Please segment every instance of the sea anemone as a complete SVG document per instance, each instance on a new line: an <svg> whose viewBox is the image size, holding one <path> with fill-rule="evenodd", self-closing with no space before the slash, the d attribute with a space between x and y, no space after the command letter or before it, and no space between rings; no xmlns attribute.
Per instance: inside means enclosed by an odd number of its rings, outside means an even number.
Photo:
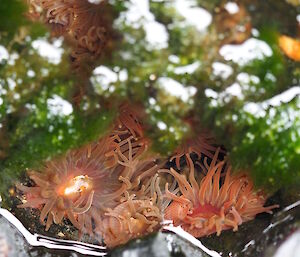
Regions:
<svg viewBox="0 0 300 257"><path fill-rule="evenodd" d="M118 147L106 155L112 157L112 166L123 160L124 163L124 158L127 158L127 164L130 160L133 165L133 161L145 153L148 148L150 141L146 138L144 136L143 128L139 118L140 118L140 114L135 111L129 104L125 103L119 107L119 114L115 122L111 132L110 137L115 143Z"/></svg>
<svg viewBox="0 0 300 257"><path fill-rule="evenodd" d="M159 186L159 179L156 174L150 181L147 186L142 189L143 193L138 195L134 194L125 193L125 199L118 206L113 209L107 209L104 215L101 226L97 228L103 238L106 245L110 248L119 245L124 244L130 240L136 238L152 233L160 228L163 217L161 210L162 196Z"/></svg>
<svg viewBox="0 0 300 257"><path fill-rule="evenodd" d="M195 137L186 139L184 141L175 151L175 153L170 159L172 162L175 158L175 162L178 169L180 169L180 163L181 157L185 157L187 153L188 154L194 153L198 155L199 159L202 153L210 158L213 158L214 152L215 152L217 148L215 145L215 140L213 136L208 133L202 133Z"/></svg>
<svg viewBox="0 0 300 257"><path fill-rule="evenodd" d="M41 209L40 219L41 223L46 225L47 231L53 222L59 225L64 217L68 218L78 230L80 234L87 233L99 239L103 238L104 242L110 247L125 243L129 240L151 232L160 227L160 223L163 217L162 210L163 203L159 183L158 172L159 166L156 157L146 153L150 142L143 135L142 126L134 111L127 105L122 107L120 113L110 134L104 137L97 142L85 146L78 150L72 150L63 158L46 163L42 172L30 171L29 176L35 184L32 188L17 183L17 188L25 193L25 202L18 206L24 208L28 207Z"/></svg>
<svg viewBox="0 0 300 257"><path fill-rule="evenodd" d="M262 191L255 191L251 179L245 174L233 176L230 172L231 168L225 161L217 161L220 149L218 148L209 166L207 158L204 159L204 165L199 164L206 175L198 183L195 178L195 166L189 154L185 154L189 168L189 172L188 181L185 176L178 173L173 168L160 170L162 172L166 172L172 175L176 180L179 187L180 195L170 192L166 183L165 197L171 199L172 201L165 211L165 219L172 220L175 226L180 226L186 231L196 237L202 237L217 232L217 236L224 230L233 228L233 231L237 231L238 227L243 222L251 220L255 218L256 214L264 212L271 213L272 209L278 207L277 205L265 207L263 206L267 198ZM221 173L225 172L225 178L221 180Z"/></svg>
<svg viewBox="0 0 300 257"><path fill-rule="evenodd" d="M115 123L115 127L112 133L114 135L119 135L119 136L128 134L132 136L136 139L138 138L142 138L144 135L143 129L142 125L140 121L144 113L136 111L136 109L140 109L139 107L130 105L127 103L123 103L119 108L119 115Z"/></svg>
<svg viewBox="0 0 300 257"><path fill-rule="evenodd" d="M113 152L115 164L111 170L115 177L117 177L118 185L118 190L114 192L115 199L118 199L118 201L122 201L127 193L132 194L138 193L143 187L158 171L159 167L154 157L143 157L143 153L147 150L143 146L143 141L135 141L132 136L124 140L122 145L116 148L114 152ZM111 153L108 154L111 156Z"/></svg>
<svg viewBox="0 0 300 257"><path fill-rule="evenodd" d="M127 242L132 239L148 234L159 228L163 217L161 210L162 200L161 192L159 188L159 183L158 172L159 166L156 162L156 158L152 156L145 156L147 148L144 139L135 139L132 135L118 142L118 147L114 150L113 155L116 162L112 173L116 175L119 184L118 189L115 193L115 199L119 202L112 208L108 208L100 212L96 224L96 233L100 235L108 247L113 247Z"/></svg>
<svg viewBox="0 0 300 257"><path fill-rule="evenodd" d="M117 198L119 202L114 208L108 208L103 212L101 212L98 219L100 222L96 224L96 231L101 236L108 247L113 247L127 242L132 239L148 234L159 228L163 218L162 211L162 194L159 187L159 180L157 172L159 168L156 157L147 155L147 151L149 142L143 135L142 125L139 121L138 114L134 111L132 107L126 104L120 107L120 114L111 133L111 138L117 145L114 151L106 154L113 158L112 166L114 167L113 174L118 174L119 185L118 190L119 195Z"/></svg>
<svg viewBox="0 0 300 257"><path fill-rule="evenodd" d="M63 35L68 43L70 43L73 47L71 54L71 59L73 68L89 74L92 69L87 66L93 66L94 61L101 55L103 48L105 48L109 40L116 35L112 27L115 14L112 8L107 1L101 1L97 3L91 3L87 0L27 0L29 7L28 16L33 20L41 20L49 26L50 26L53 36L59 36Z"/></svg>
<svg viewBox="0 0 300 257"><path fill-rule="evenodd" d="M67 37L68 41L74 45L74 49L71 54L71 58L73 67L77 69L81 67L83 63L89 63L95 60L99 57L109 38L112 33L113 16L111 7L107 3L107 1L103 1L98 4L93 4L86 0L78 0L73 2L72 6L72 10L74 17L73 22L70 27Z"/></svg>
<svg viewBox="0 0 300 257"><path fill-rule="evenodd" d="M43 225L46 218L46 229L47 231L53 222L59 224L65 216L71 221L74 226L81 230L87 228L87 232L92 233L90 224L92 222L85 217L91 218L97 216L97 211L105 207L113 206L114 200L116 196L115 191L118 191L118 181L106 166L106 153L116 146L109 137L105 137L96 143L91 144L80 149L71 151L62 159L47 162L42 172L31 171L27 172L29 176L34 182L36 186L28 187L17 183L17 188L25 193L26 202L18 206L22 208L28 207L41 209L40 220Z"/></svg>
<svg viewBox="0 0 300 257"><path fill-rule="evenodd" d="M74 13L72 7L72 1L58 0L52 1L54 0L27 0L29 7L29 12L28 16L33 20L38 20L42 18L44 22L50 26L54 35L61 35L67 31L70 27L74 20Z"/></svg>

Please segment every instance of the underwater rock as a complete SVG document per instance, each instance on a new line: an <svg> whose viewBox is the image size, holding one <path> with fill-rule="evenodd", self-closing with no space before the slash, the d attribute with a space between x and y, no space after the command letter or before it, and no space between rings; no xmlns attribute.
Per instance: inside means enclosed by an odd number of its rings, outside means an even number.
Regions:
<svg viewBox="0 0 300 257"><path fill-rule="evenodd" d="M142 239L133 240L123 247L115 248L117 249L112 250L111 255L111 257L132 257L136 256L155 257L170 257L170 254L163 236L161 233L157 233L159 234L152 235Z"/></svg>
<svg viewBox="0 0 300 257"><path fill-rule="evenodd" d="M137 257L141 256L146 257L210 257L200 249L175 234L165 233L160 232L158 233L147 237L142 239L133 240L126 245L113 250L111 253L111 257Z"/></svg>
<svg viewBox="0 0 300 257"><path fill-rule="evenodd" d="M277 257L282 256L283 251L285 257L295 257L299 251L300 227L300 201L295 201L291 204L287 205L282 205L284 208L273 215L262 214L252 221L243 224L237 232L229 231L224 231L220 237L213 235L206 237L200 239L204 246L216 251L214 256L225 256L246 257L250 256L265 257ZM108 252L106 256L117 257L136 257L140 256L153 257L207 257L211 256L179 235L167 232L159 232L140 239L136 239L131 241L125 245L114 249ZM20 232L8 222L8 220L0 215L0 249L1 257L38 256L46 257L51 256L85 256L78 253L66 250L50 249L43 247L34 247L28 244ZM52 241L59 240L54 238Z"/></svg>
<svg viewBox="0 0 300 257"><path fill-rule="evenodd" d="M274 256L275 257L286 256L293 257L297 257L297 254L300 254L300 229L299 229L290 236L288 238L284 243L282 243L276 252Z"/></svg>
<svg viewBox="0 0 300 257"><path fill-rule="evenodd" d="M285 249L286 251L284 255L286 257L295 257L300 256L300 247L299 242L300 238L299 234L300 226L300 200L286 207L281 211L275 214L272 219L270 224L262 231L261 235L256 237L245 246L245 252L244 256L254 256L254 254L265 257L274 256L272 257L284 256L282 255L277 255ZM298 239L298 253L297 253L295 245L291 244L291 243Z"/></svg>
<svg viewBox="0 0 300 257"><path fill-rule="evenodd" d="M0 257L26 257L31 256L49 257L70 256L74 257L85 256L71 251L66 250L52 249L48 249L44 247L34 247L30 245L22 234L14 225L7 218L8 215L3 216L4 209L1 209L0 220ZM43 242L47 242L47 238L45 237ZM36 236L31 235L31 240ZM26 234L30 235L29 231L27 231ZM13 215L11 214L8 216L13 217ZM7 214L10 212L5 210ZM48 240L49 242L52 240Z"/></svg>
<svg viewBox="0 0 300 257"><path fill-rule="evenodd" d="M28 252L30 251L29 247L25 241L20 233L15 229L12 226L5 218L0 215L0 256L3 257L25 257L29 256Z"/></svg>

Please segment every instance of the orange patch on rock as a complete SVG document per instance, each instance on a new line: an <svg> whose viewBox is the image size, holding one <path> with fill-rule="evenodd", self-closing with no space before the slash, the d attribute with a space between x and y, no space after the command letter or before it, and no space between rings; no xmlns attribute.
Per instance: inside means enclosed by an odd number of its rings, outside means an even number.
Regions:
<svg viewBox="0 0 300 257"><path fill-rule="evenodd" d="M282 51L291 59L295 61L300 61L300 41L287 36L282 35L282 36L279 37L279 45Z"/></svg>

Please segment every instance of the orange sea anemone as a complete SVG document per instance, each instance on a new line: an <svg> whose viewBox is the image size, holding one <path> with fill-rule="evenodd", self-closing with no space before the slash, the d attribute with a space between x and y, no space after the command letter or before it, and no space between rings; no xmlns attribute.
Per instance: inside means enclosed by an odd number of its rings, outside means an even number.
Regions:
<svg viewBox="0 0 300 257"><path fill-rule="evenodd" d="M134 109L135 107L130 105L127 103L123 103L119 108L119 112L120 112L116 122L115 129L113 130L113 134L121 135L125 134L129 134L133 136L135 139L140 138L144 136L143 128L140 119L143 114Z"/></svg>
<svg viewBox="0 0 300 257"><path fill-rule="evenodd" d="M133 194L125 193L125 199L118 206L113 209L109 209L105 212L102 224L98 229L104 240L105 244L109 247L113 247L127 242L132 239L137 238L157 230L160 228L163 217L161 209L162 201L162 195L159 186L159 179L156 174L150 181L147 186L142 189L142 194Z"/></svg>
<svg viewBox="0 0 300 257"><path fill-rule="evenodd" d="M119 180L107 169L105 153L111 150L115 145L108 136L79 150L74 150L68 153L64 158L46 163L43 172L29 171L29 177L35 182L35 186L29 187L17 183L17 188L25 193L26 202L18 206L24 208L28 207L41 209L40 220L43 225L46 218L46 229L47 231L53 222L59 224L65 216L73 223L73 225L84 232L92 233L90 223L92 218L98 215L95 213L102 208L113 206L115 197L120 195L114 193L117 191L119 184L115 182Z"/></svg>
<svg viewBox="0 0 300 257"><path fill-rule="evenodd" d="M72 7L72 1L58 0L26 0L29 6L29 10L28 15L32 20L40 20L40 19L51 27L52 31L55 35L61 35L67 31L70 27L73 22L74 18L74 13Z"/></svg>
<svg viewBox="0 0 300 257"><path fill-rule="evenodd" d="M116 148L116 149L113 153L115 162L112 173L118 178L119 183L118 190L113 194L119 194L118 200L124 199L126 193L133 194L138 192L157 172L159 168L158 164L156 162L156 158L151 156L146 158L143 154L144 154L146 150L143 146L143 141L140 142L140 140L135 141L132 136L122 141L122 145Z"/></svg>
<svg viewBox="0 0 300 257"><path fill-rule="evenodd" d="M106 46L109 39L111 39L114 33L112 27L114 16L113 11L111 7L107 1L103 1L98 4L91 3L86 0L77 0L73 1L72 8L74 15L74 19L72 24L68 32L67 38L71 40L68 40L74 45L74 49L71 54L73 67L77 68L84 63L88 63L97 59L101 55L102 51Z"/></svg>
<svg viewBox="0 0 300 257"><path fill-rule="evenodd" d="M163 217L161 211L162 199L159 187L159 180L157 174L159 168L154 157L142 159L143 155L140 151L133 148L133 144L140 141L135 141L132 136L123 141L126 142L114 151L117 159L117 164L114 169L114 174L118 174L119 186L118 192L119 196L117 198L120 202L113 208L108 208L100 214L98 220L102 222L96 223L96 231L101 236L108 247L113 247L125 243L130 240L152 232L160 227L160 223Z"/></svg>
<svg viewBox="0 0 300 257"><path fill-rule="evenodd" d="M127 104L122 104L119 109L119 114L114 124L114 126L110 134L111 139L116 143L118 147L114 151L107 154L114 158L115 162L112 161L112 165L115 165L118 161L124 161L124 158L127 158L127 161L136 159L142 155L147 151L150 141L144 137L144 133L142 125L139 118L139 115L132 107Z"/></svg>
<svg viewBox="0 0 300 257"><path fill-rule="evenodd" d="M175 153L170 159L172 162L175 158L175 162L178 169L180 169L180 161L181 157L183 157L187 154L196 153L200 159L201 154L203 154L209 157L209 158L213 158L214 152L215 152L217 148L215 145L215 140L213 136L208 133L204 133L200 134L196 137L186 139L175 151Z"/></svg>
<svg viewBox="0 0 300 257"><path fill-rule="evenodd" d="M151 156L147 155L147 151L149 142L143 135L143 130L142 125L139 121L138 113L136 113L132 107L126 104L120 107L120 113L115 123L115 125L110 135L112 139L117 146L114 151L108 153L109 157L113 157L114 162L110 162L113 168L113 174L117 174L119 185L118 189L119 197L118 196L119 203L113 208L107 208L104 212L100 212L98 220L102 222L96 223L96 231L101 236L108 247L112 247L123 244L132 239L152 232L160 227L160 223L163 217L161 210L162 202L161 192L159 186L159 179L157 173L159 166L157 163L156 156Z"/></svg>
<svg viewBox="0 0 300 257"><path fill-rule="evenodd" d="M188 179L174 170L174 168L161 170L161 172L166 172L172 175L178 183L180 195L173 193L168 190L168 184L166 184L165 196L173 201L167 208L165 212L165 219L172 220L175 226L180 226L195 237L202 237L216 232L220 236L221 230L232 229L236 231L239 225L246 221L253 220L258 213L267 212L271 213L272 209L278 207L277 205L265 207L263 206L267 198L262 191L255 191L251 179L245 174L233 176L230 172L231 168L230 166L225 167L225 161L217 161L220 149L218 148L209 166L207 158L204 159L204 165L199 164L206 175L198 183L195 178L195 166L189 154L186 154L187 163L189 168L189 172ZM225 179L221 181L221 172L225 170Z"/></svg>
<svg viewBox="0 0 300 257"><path fill-rule="evenodd" d="M159 167L156 156L146 154L150 142L143 135L143 128L135 111L128 105L123 105L110 133L95 143L85 146L78 150L72 150L63 158L46 163L42 172L30 171L29 176L35 184L32 188L17 183L17 188L25 193L24 203L18 206L24 208L28 207L41 209L40 219L41 223L46 225L47 231L53 222L59 225L64 217L68 218L79 231L80 235L87 233L99 240L104 242L110 247L125 243L131 239L150 233L159 228L163 217L162 213L163 207L162 194L159 187L158 171Z"/></svg>
<svg viewBox="0 0 300 257"><path fill-rule="evenodd" d="M46 219L46 229L47 231L53 222L59 224L64 217L68 218L75 227L79 229L80 234L87 233L91 235L95 235L93 227L102 227L102 215L107 208L114 209L123 202L127 194L134 195L139 193L144 189L144 185L156 174L159 167L156 163L156 159L152 156L148 158L144 155L147 149L148 144L148 140L142 137L143 131L140 123L132 110L128 106L122 110L116 122L112 132L95 143L92 143L78 150L72 150L63 158L45 163L44 169L40 172L32 171L28 172L29 176L34 182L36 186L28 187L17 183L17 188L25 193L25 202L19 206L24 208L28 207L41 209L40 220L43 225ZM140 197L133 200L140 200L143 198Z"/></svg>
<svg viewBox="0 0 300 257"><path fill-rule="evenodd" d="M112 39L116 34L113 30L112 25L115 18L115 14L110 4L106 1L102 1L97 4L91 3L87 0L27 0L29 7L29 11L28 16L33 20L40 20L49 26L50 26L53 36L64 36L67 42L71 44L73 48L71 55L72 67L88 73L92 70L88 66L93 64L97 58L101 55L102 51L106 46L108 41Z"/></svg>

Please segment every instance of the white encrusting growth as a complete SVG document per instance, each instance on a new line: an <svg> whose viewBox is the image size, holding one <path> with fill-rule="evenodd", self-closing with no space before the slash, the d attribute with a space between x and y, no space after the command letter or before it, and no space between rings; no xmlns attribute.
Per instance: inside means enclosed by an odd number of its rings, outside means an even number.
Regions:
<svg viewBox="0 0 300 257"><path fill-rule="evenodd" d="M227 2L224 7L225 7L225 8L228 12L228 13L233 15L234 14L238 13L239 11L239 5L238 7L237 3L233 2Z"/></svg>
<svg viewBox="0 0 300 257"><path fill-rule="evenodd" d="M171 95L180 98L182 101L187 102L196 92L197 91L195 87L191 86L185 87L180 83L177 81L171 78L167 77L162 77L158 79L158 85L170 94Z"/></svg>
<svg viewBox="0 0 300 257"><path fill-rule="evenodd" d="M0 62L4 60L8 60L9 56L9 54L7 50L4 46L0 45Z"/></svg>
<svg viewBox="0 0 300 257"><path fill-rule="evenodd" d="M53 95L52 98L47 99L47 105L50 115L56 116L60 116L62 117L70 115L73 111L73 108L71 104L70 103L59 96L57 95Z"/></svg>
<svg viewBox="0 0 300 257"><path fill-rule="evenodd" d="M265 101L258 103L251 102L247 103L244 107L244 111L245 111L254 115L258 117L264 117L266 114L266 110L270 107L278 107L283 103L287 103L289 102L296 97L300 97L300 86L295 86Z"/></svg>
<svg viewBox="0 0 300 257"><path fill-rule="evenodd" d="M233 68L230 66L226 64L219 62L214 62L212 65L213 71L213 75L218 76L225 80L226 79L231 75L233 74Z"/></svg>
<svg viewBox="0 0 300 257"><path fill-rule="evenodd" d="M177 74L191 74L195 72L199 67L201 62L197 61L193 63L188 65L182 66L181 66L174 68L174 73Z"/></svg>
<svg viewBox="0 0 300 257"><path fill-rule="evenodd" d="M221 47L219 53L223 56L226 61L232 61L242 66L245 65L251 61L258 59L259 60L272 56L273 52L269 45L265 42L261 40L255 38L251 38L247 40L242 44L238 45L225 45Z"/></svg>
<svg viewBox="0 0 300 257"><path fill-rule="evenodd" d="M39 54L41 56L45 58L51 63L55 64L59 64L61 61L62 55L64 51L62 47L62 39L56 39L52 44L47 41L45 40L47 39L38 39L32 42L32 46Z"/></svg>
<svg viewBox="0 0 300 257"><path fill-rule="evenodd" d="M160 23L156 21L154 15L150 11L149 0L130 0L127 4L128 10L122 14L121 13L120 19L124 19L126 23L132 26L137 27L142 26L146 33L146 41L150 44L150 48L159 49L168 47L168 34L165 26Z"/></svg>
<svg viewBox="0 0 300 257"><path fill-rule="evenodd" d="M196 29L200 32L204 30L211 24L212 20L212 15L206 10L198 6L197 2L193 0L176 0L175 2L174 0L174 5L177 11L184 17L187 24L187 25L191 25L196 27Z"/></svg>

